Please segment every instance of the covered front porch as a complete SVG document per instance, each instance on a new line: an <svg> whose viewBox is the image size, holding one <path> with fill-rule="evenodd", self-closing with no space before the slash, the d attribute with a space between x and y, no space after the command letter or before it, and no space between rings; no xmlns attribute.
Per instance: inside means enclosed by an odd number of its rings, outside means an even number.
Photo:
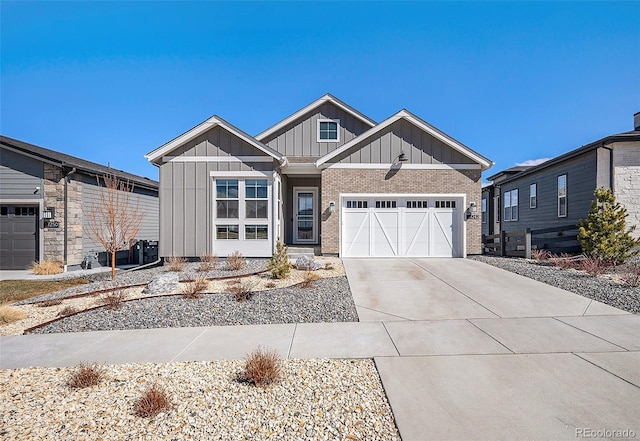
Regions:
<svg viewBox="0 0 640 441"><path fill-rule="evenodd" d="M313 249L315 254L319 254L319 247L321 243L321 221L322 217L321 202L321 176L282 174L281 202L281 215L283 220L281 224L281 237L286 245L292 248L300 248Z"/></svg>

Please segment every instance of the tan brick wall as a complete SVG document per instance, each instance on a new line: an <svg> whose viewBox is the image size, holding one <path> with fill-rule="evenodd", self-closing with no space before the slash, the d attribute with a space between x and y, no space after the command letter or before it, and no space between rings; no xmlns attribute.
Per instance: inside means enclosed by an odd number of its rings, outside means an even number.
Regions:
<svg viewBox="0 0 640 441"><path fill-rule="evenodd" d="M43 236L43 258L63 262L64 258L64 180L61 168L44 163L44 208L55 207L55 221L59 222L59 227L55 228L49 227L47 221L44 221ZM80 264L83 258L82 253L82 183L71 178L67 187L68 211L67 263L71 265Z"/></svg>
<svg viewBox="0 0 640 441"><path fill-rule="evenodd" d="M465 220L467 239L467 254L481 254L481 222L480 215L481 189L481 170L417 170L401 169L394 173L387 170L359 169L333 169L329 168L322 171L321 211L322 215L322 253L329 254L339 253L339 229L340 193L398 193L417 194L424 193L441 194L454 193L467 195L467 204L474 200L478 207L478 219L469 219ZM329 201L333 201L337 204L335 212L329 213Z"/></svg>

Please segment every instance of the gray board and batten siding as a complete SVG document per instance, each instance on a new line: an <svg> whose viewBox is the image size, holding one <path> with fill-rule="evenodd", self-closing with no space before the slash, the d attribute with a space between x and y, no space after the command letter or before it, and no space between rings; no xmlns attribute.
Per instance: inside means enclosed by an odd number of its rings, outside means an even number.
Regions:
<svg viewBox="0 0 640 441"><path fill-rule="evenodd" d="M402 151L409 162L413 164L476 164L473 160L447 145L405 119L400 119L384 129L364 139L352 148L331 159L330 163L361 163L384 164L394 163Z"/></svg>
<svg viewBox="0 0 640 441"><path fill-rule="evenodd" d="M42 161L12 151L1 147L0 152L0 199L8 200L17 199L32 199L36 201L43 199L43 183L44 169ZM37 191L38 186L41 190Z"/></svg>
<svg viewBox="0 0 640 441"><path fill-rule="evenodd" d="M529 227L531 230L558 227L568 225L576 225L581 219L585 219L590 209L596 187L597 165L597 150L593 150L574 158L509 181L500 185L502 194L518 188L518 206L519 216L517 221L504 221L504 201L501 197L501 229L506 232L519 231ZM567 174L567 217L558 217L558 177ZM533 182L537 184L537 208L530 208L529 198L530 186Z"/></svg>
<svg viewBox="0 0 640 441"><path fill-rule="evenodd" d="M180 157L180 161L172 161L164 163L159 167L160 183L160 232L159 253L161 257L177 256L196 257L208 252L216 252L210 248L213 241L213 211L212 202L214 198L211 172L248 171L260 171L269 172L276 169L277 165L273 159L255 147L219 126L215 126L170 153L172 157ZM268 162L232 162L196 161L190 162L189 157L206 157L261 156L272 160Z"/></svg>
<svg viewBox="0 0 640 441"><path fill-rule="evenodd" d="M332 103L328 102L318 107L314 111L302 116L288 125L261 140L267 146L288 157L292 156L299 157L309 157L309 162L313 162L312 157L320 157L325 155L368 130L371 126ZM339 142L318 142L317 128L319 119L339 119Z"/></svg>
<svg viewBox="0 0 640 441"><path fill-rule="evenodd" d="M159 226L158 222L159 204L158 197L150 190L134 186L133 191L129 196L129 205L133 210L137 205L139 212L143 215L139 230L136 236L136 240L159 241ZM75 175L75 177L81 179L83 183L82 188L82 208L83 216L87 216L92 206L101 203L101 193L107 190L103 187L98 187L96 179L85 175ZM92 239L87 231L83 231L82 250L84 257L87 253L104 251L104 247Z"/></svg>

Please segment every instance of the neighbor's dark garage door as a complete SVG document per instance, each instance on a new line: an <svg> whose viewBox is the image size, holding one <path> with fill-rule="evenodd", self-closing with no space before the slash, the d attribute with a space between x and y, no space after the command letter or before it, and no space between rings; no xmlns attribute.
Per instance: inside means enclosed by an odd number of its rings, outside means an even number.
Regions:
<svg viewBox="0 0 640 441"><path fill-rule="evenodd" d="M0 205L0 269L7 270L18 270L28 268L38 257L38 206L26 206Z"/></svg>

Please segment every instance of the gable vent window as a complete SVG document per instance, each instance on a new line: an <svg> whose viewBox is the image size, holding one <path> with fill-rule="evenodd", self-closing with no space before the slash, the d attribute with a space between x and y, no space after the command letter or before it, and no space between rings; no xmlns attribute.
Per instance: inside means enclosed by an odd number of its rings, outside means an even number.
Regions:
<svg viewBox="0 0 640 441"><path fill-rule="evenodd" d="M428 201L407 201L406 204L407 208L413 208L411 209L422 208L428 208Z"/></svg>
<svg viewBox="0 0 640 441"><path fill-rule="evenodd" d="M446 200L441 201L435 201L435 208L456 208L456 201L454 200Z"/></svg>
<svg viewBox="0 0 640 441"><path fill-rule="evenodd" d="M346 201L346 208L368 208L368 201L353 201L350 200Z"/></svg>
<svg viewBox="0 0 640 441"><path fill-rule="evenodd" d="M396 201L382 200L384 201L375 201L376 207L377 208L396 208Z"/></svg>
<svg viewBox="0 0 640 441"><path fill-rule="evenodd" d="M318 125L317 129L318 137L317 142L340 142L339 131L339 120L334 120L320 119L318 121Z"/></svg>

